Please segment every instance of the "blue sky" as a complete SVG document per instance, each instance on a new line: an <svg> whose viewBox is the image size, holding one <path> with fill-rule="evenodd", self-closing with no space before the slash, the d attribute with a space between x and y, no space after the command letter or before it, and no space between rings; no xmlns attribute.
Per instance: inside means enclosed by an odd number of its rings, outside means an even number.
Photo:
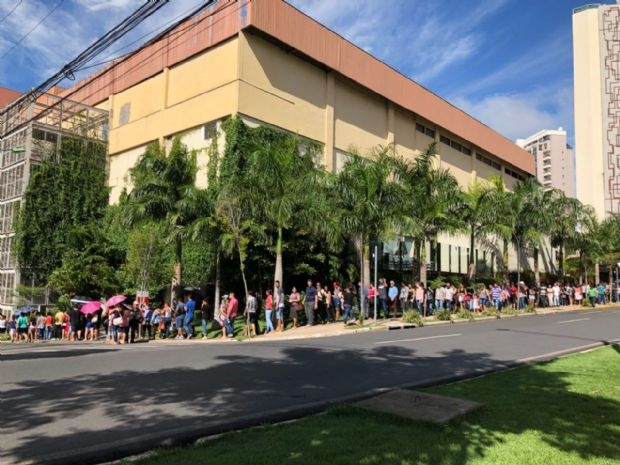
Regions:
<svg viewBox="0 0 620 465"><path fill-rule="evenodd" d="M569 140L573 140L572 56L571 10L588 2L584 0L289 0L292 4L401 72L463 109L509 138L525 137L541 129L563 127L569 131ZM23 91L39 84L140 5L139 0L0 0L0 85ZM118 45L111 48L109 54L118 50L117 55L131 50L122 47L141 38L146 39L184 13L199 5L204 0L171 0L166 6ZM41 24L36 24L57 5L57 9Z"/></svg>

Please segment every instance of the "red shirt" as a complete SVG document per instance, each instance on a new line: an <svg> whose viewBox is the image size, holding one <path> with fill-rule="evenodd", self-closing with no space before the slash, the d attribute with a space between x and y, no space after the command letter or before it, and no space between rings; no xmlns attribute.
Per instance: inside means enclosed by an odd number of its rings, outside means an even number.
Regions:
<svg viewBox="0 0 620 465"><path fill-rule="evenodd" d="M238 312L238 300L234 297L232 297L229 302L227 312L229 318L236 317Z"/></svg>
<svg viewBox="0 0 620 465"><path fill-rule="evenodd" d="M270 293L269 295L267 295L265 303L265 309L268 310L272 310L273 308L273 297Z"/></svg>

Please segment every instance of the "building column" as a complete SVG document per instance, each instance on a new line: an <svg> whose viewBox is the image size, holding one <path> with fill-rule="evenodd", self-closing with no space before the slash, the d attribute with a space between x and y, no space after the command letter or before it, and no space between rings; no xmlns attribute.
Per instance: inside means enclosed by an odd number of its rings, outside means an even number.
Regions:
<svg viewBox="0 0 620 465"><path fill-rule="evenodd" d="M335 152L334 148L335 142L335 118L334 114L335 98L335 80L333 72L327 70L326 75L326 91L324 123L324 160L325 166L329 171L334 172L337 166L335 156Z"/></svg>
<svg viewBox="0 0 620 465"><path fill-rule="evenodd" d="M391 145L395 143L395 136L394 132L395 120L395 111L394 106L392 102L388 100L387 103L387 145Z"/></svg>

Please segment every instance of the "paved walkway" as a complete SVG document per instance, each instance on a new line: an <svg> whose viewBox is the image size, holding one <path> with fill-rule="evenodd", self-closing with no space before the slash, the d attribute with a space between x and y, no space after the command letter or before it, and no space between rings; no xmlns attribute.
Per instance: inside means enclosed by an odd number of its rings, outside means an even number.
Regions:
<svg viewBox="0 0 620 465"><path fill-rule="evenodd" d="M303 326L288 329L282 332L275 332L251 338L244 338L242 342L262 342L307 339L358 334L373 331L381 331L403 329L415 327L415 324L403 324L399 318L393 319L380 319L376 322L372 319L366 319L363 326L356 324L345 325L341 322ZM602 310L614 308L617 304L598 305L597 308L572 306L543 308L536 309L536 313L521 313L517 315L501 315L500 318L516 318L569 312L582 311ZM220 337L204 339L199 336L193 339L180 341L173 338L169 339L158 339L147 341L151 344L175 345L180 343L187 344L226 344L239 339L224 339ZM453 314L453 321L436 321L432 316L424 319L424 326L442 325L456 323L461 324L470 322L470 320L459 319ZM497 317L486 317L479 315L475 315L475 321L493 320ZM1 344L8 343L8 340L0 343ZM102 339L97 343L103 343ZM65 341L53 341L59 343ZM87 343L81 340L81 344Z"/></svg>
<svg viewBox="0 0 620 465"><path fill-rule="evenodd" d="M306 339L357 334L372 331L396 330L415 327L415 324L403 324L399 318L383 319L374 320L370 318L365 320L363 326L356 324L345 325L341 322L303 326L288 329L282 332L272 332L268 334L244 339L244 342L258 342ZM500 315L500 318L515 318L579 311L590 311L598 309L602 310L606 309L617 308L617 304L598 305L595 309L591 307L567 306L543 308L536 309L536 313L519 313L519 315ZM432 316L424 319L424 326L442 325L456 323L469 323L471 320L459 319L453 314L453 321L437 321ZM206 344L226 344L233 339L214 338L206 339L198 338L180 341L185 343ZM173 344L180 342L174 339L161 340L157 339L150 343ZM487 317L480 315L475 315L474 321L496 320L496 317Z"/></svg>

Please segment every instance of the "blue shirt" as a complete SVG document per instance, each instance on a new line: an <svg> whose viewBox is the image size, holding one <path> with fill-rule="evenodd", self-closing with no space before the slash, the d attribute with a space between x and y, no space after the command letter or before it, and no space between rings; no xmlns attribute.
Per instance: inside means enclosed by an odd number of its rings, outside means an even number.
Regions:
<svg viewBox="0 0 620 465"><path fill-rule="evenodd" d="M391 300L394 300L399 295L399 291L395 286L391 286L388 290L388 295Z"/></svg>
<svg viewBox="0 0 620 465"><path fill-rule="evenodd" d="M315 287L308 287L306 288L305 297L305 302L307 303L311 302L314 303L316 296L317 292Z"/></svg>
<svg viewBox="0 0 620 465"><path fill-rule="evenodd" d="M189 299L185 304L186 313L185 316L186 319L192 319L194 315L196 303L193 300Z"/></svg>

